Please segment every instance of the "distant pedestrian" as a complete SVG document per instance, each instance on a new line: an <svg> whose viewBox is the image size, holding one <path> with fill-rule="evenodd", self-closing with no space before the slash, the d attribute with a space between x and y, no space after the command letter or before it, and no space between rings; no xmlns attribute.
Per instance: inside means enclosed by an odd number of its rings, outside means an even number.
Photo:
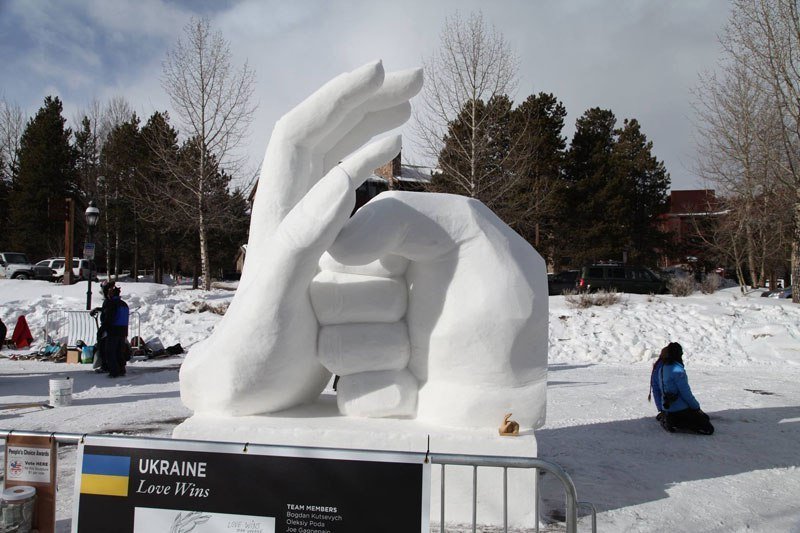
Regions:
<svg viewBox="0 0 800 533"><path fill-rule="evenodd" d="M127 304L121 299L120 290L112 279L101 282L101 289L104 299L102 307L92 310L93 316L100 312L100 326L98 332L98 343L103 365L108 371L110 377L114 378L126 374L126 352L125 347L128 334L129 316L129 309Z"/></svg>
<svg viewBox="0 0 800 533"><path fill-rule="evenodd" d="M653 366L650 383L653 398L659 413L656 417L666 431L684 430L706 435L713 434L714 428L709 419L708 415L702 411L690 388L682 357L683 349L679 343L671 342L662 350L658 359Z"/></svg>
<svg viewBox="0 0 800 533"><path fill-rule="evenodd" d="M0 351L5 345L5 340L7 332L7 328L5 324L3 322L1 318L0 321Z"/></svg>

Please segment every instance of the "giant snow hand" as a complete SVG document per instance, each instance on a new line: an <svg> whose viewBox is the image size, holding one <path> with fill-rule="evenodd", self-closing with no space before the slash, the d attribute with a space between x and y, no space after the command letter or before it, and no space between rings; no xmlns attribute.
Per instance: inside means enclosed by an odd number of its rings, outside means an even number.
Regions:
<svg viewBox="0 0 800 533"><path fill-rule="evenodd" d="M357 416L387 416L412 417L436 424L495 428L511 412L525 430L544 424L548 331L548 296L544 261L532 247L479 201L455 195L403 192L383 193L360 209L339 234L311 288L312 301L322 326L319 338L319 355L325 367L340 375L337 400L342 413Z"/></svg>
<svg viewBox="0 0 800 533"><path fill-rule="evenodd" d="M479 202L458 196L421 193L385 193L366 205L347 223L357 185L375 168L392 158L399 151L399 139L389 139L369 145L329 172L330 166L374 135L403 123L409 115L408 99L420 89L421 73L415 70L383 77L380 64L373 64L334 79L278 122L267 152L254 208L244 276L227 314L208 340L192 349L181 370L181 392L184 403L196 411L238 415L272 412L315 400L333 371L341 376L338 392L339 409L347 415L409 417L449 425L494 427L511 411L523 428L537 427L544 422L547 354L547 291L544 261L524 240Z"/></svg>
<svg viewBox="0 0 800 533"><path fill-rule="evenodd" d="M266 152L252 214L246 261L239 288L224 317L210 337L192 348L180 371L181 398L185 405L197 412L239 415L272 412L315 400L331 376L316 357L319 326L309 299L309 286L317 270L318 260L333 241L353 209L356 189L376 168L392 159L400 150L400 137L379 140L349 155L375 135L402 125L410 115L409 99L421 89L422 75L420 69L385 75L379 61L334 78L278 121Z"/></svg>

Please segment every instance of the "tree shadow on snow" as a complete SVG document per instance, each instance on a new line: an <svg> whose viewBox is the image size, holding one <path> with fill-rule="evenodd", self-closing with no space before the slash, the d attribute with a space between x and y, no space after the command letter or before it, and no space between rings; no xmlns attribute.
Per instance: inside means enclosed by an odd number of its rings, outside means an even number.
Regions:
<svg viewBox="0 0 800 533"><path fill-rule="evenodd" d="M176 382L179 366L147 367L128 364L127 369L127 376L111 379L107 374L94 372L89 365L79 370L68 369L64 372L10 374L0 378L0 388L4 396L42 396L45 400L49 395L49 379L70 377L72 381L72 395L95 387L99 388L129 385L162 385Z"/></svg>
<svg viewBox="0 0 800 533"><path fill-rule="evenodd" d="M77 398L73 396L72 405L78 406L93 405L102 405L137 402L140 401L157 399L180 398L180 391L163 391L161 392L144 393L140 392L125 393L112 397L101 397Z"/></svg>
<svg viewBox="0 0 800 533"><path fill-rule="evenodd" d="M800 406L724 410L708 413L716 430L713 436L665 432L653 417L614 421L536 431L539 457L559 463L570 474L577 488L579 499L590 501L601 511L623 508L668 497L667 491L672 485L683 482L711 479L765 469L799 467L800 463L798 448L800 441ZM545 506L563 507L563 493L560 486L543 476L541 491Z"/></svg>

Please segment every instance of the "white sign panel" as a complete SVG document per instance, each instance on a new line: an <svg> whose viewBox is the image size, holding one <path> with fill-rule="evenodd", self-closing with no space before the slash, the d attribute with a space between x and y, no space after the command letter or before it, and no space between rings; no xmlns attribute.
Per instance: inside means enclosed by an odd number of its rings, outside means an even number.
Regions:
<svg viewBox="0 0 800 533"><path fill-rule="evenodd" d="M84 245L83 255L84 259L93 260L95 257L95 243L88 243L87 241Z"/></svg>
<svg viewBox="0 0 800 533"><path fill-rule="evenodd" d="M51 456L51 449L20 446L7 446L6 469L6 478L11 481L31 482L50 483Z"/></svg>

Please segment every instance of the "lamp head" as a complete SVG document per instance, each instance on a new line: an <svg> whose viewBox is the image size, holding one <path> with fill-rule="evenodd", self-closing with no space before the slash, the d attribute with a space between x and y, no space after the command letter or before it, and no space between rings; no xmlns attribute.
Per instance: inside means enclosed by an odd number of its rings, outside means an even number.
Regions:
<svg viewBox="0 0 800 533"><path fill-rule="evenodd" d="M90 201L90 202L85 212L85 216L86 222L89 227L95 227L99 220L100 214L100 210L96 206L95 201Z"/></svg>

